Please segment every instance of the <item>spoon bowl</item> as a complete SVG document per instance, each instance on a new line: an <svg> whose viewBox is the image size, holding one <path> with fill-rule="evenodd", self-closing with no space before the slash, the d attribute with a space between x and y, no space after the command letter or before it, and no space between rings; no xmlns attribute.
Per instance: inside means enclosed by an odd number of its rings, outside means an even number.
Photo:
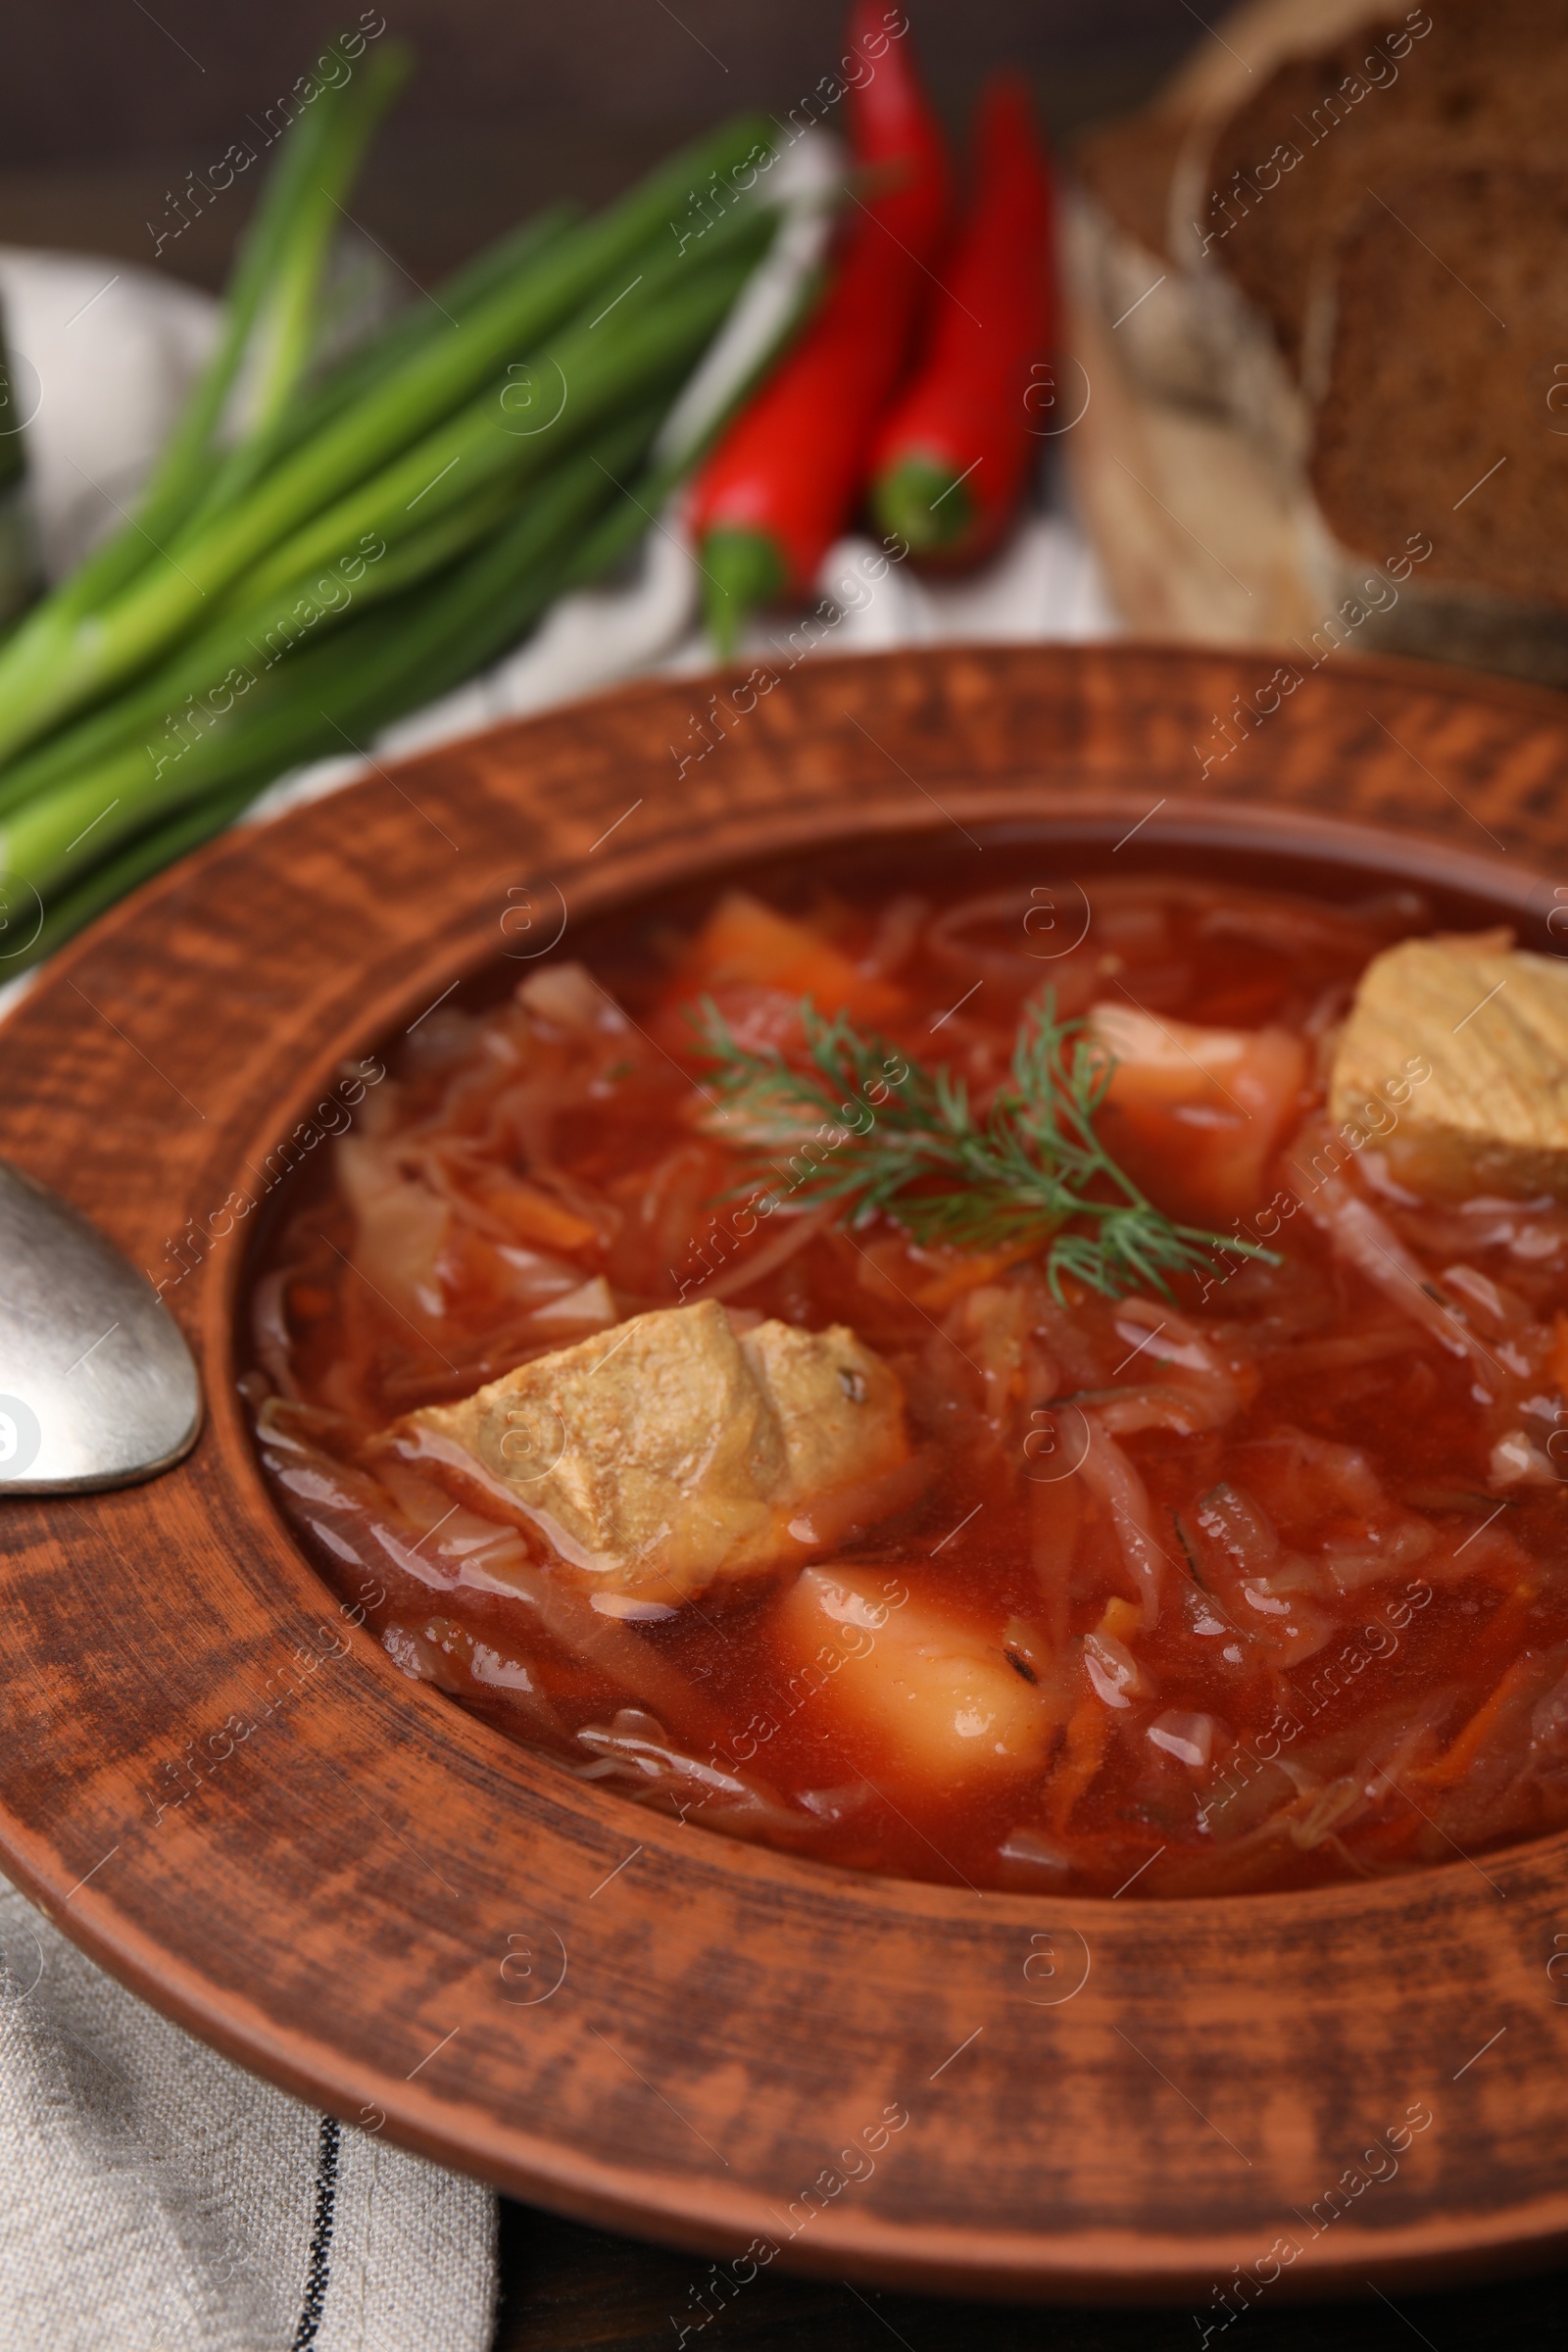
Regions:
<svg viewBox="0 0 1568 2352"><path fill-rule="evenodd" d="M195 1443L202 1417L199 1376L183 1336L149 1285L112 1244L71 1204L7 1162L0 1161L0 1491L16 1494L69 1493L120 1487L151 1478L180 1460Z"/></svg>

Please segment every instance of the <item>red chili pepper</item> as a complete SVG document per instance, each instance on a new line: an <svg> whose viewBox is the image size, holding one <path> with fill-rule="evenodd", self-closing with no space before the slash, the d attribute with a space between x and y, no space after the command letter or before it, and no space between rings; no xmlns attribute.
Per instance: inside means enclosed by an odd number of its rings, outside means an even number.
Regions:
<svg viewBox="0 0 1568 2352"><path fill-rule="evenodd" d="M704 575L709 625L721 651L730 651L749 612L760 603L805 590L852 512L864 480L867 446L876 421L906 361L925 277L945 227L951 177L942 133L916 77L902 10L857 0L847 25L849 47L865 71L847 90L854 161L893 179L883 194L854 199L828 291L810 323L761 389L722 437L695 483L691 521Z"/></svg>
<svg viewBox="0 0 1568 2352"><path fill-rule="evenodd" d="M883 528L903 534L913 552L952 563L970 562L996 545L1013 513L1035 441L1026 405L1032 363L1049 356L1056 323L1052 180L1026 90L1001 75L983 93L976 123L977 177L973 199L933 304L928 343L913 374L877 430L870 466L872 512Z"/></svg>

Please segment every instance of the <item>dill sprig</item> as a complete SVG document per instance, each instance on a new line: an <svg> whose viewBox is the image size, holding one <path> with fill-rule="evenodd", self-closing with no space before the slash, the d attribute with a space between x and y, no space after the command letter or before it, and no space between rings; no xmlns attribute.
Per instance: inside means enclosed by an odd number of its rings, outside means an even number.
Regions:
<svg viewBox="0 0 1568 2352"><path fill-rule="evenodd" d="M859 1032L845 1012L827 1019L806 999L800 1008L808 1065L741 1046L710 998L695 1017L717 1103L704 1123L733 1147L773 1162L787 1182L778 1208L800 1211L841 1201L852 1229L886 1212L918 1244L986 1252L1035 1244L1058 1303L1067 1275L1111 1298L1144 1288L1170 1298L1170 1277L1201 1269L1228 1255L1278 1260L1257 1245L1173 1222L1153 1205L1103 1149L1093 1125L1114 1069L1114 1058L1090 1041L1083 1020L1057 1020L1051 992L1023 1011L1007 1082L978 1115L965 1081L945 1065L928 1070L881 1036Z"/></svg>

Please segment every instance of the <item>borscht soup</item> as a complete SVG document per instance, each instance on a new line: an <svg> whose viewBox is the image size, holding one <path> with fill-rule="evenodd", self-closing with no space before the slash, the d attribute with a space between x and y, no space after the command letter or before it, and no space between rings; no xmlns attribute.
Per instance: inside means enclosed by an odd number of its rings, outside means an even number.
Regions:
<svg viewBox="0 0 1568 2352"><path fill-rule="evenodd" d="M596 916L424 1011L366 1068L383 1071L289 1183L253 1266L247 1392L269 1479L308 1552L398 1666L577 1777L682 1822L845 1868L989 1888L1146 1898L1300 1886L1465 1859L1568 1822L1568 964L1370 875L1268 888L1146 841L1122 856L953 832L939 839L824 851Z"/></svg>

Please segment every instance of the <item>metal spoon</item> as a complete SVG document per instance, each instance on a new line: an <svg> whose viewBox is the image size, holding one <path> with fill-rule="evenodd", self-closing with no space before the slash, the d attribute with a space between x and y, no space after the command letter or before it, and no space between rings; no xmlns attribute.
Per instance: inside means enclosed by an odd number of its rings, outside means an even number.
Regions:
<svg viewBox="0 0 1568 2352"><path fill-rule="evenodd" d="M0 1160L0 1493L47 1494L112 1488L148 1479L181 1459L195 1442L203 1412L197 1369L182 1335L146 1282L103 1235L64 1200Z"/></svg>

